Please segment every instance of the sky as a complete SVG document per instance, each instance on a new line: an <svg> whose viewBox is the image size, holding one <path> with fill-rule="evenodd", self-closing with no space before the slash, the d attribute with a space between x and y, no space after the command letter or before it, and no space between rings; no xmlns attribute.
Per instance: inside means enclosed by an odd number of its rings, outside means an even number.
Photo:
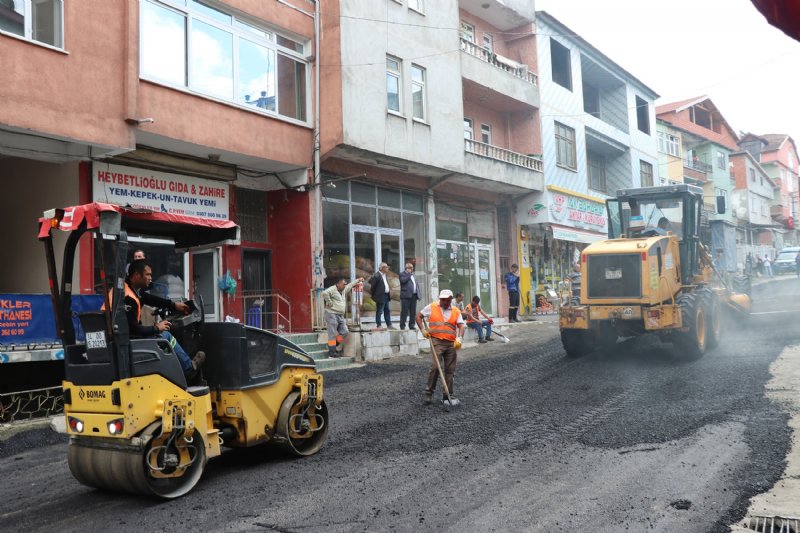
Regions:
<svg viewBox="0 0 800 533"><path fill-rule="evenodd" d="M769 24L749 0L535 0L536 10L547 12L660 95L656 106L707 94L737 134L741 131L759 134L776 133L788 134L800 144L800 44Z"/></svg>

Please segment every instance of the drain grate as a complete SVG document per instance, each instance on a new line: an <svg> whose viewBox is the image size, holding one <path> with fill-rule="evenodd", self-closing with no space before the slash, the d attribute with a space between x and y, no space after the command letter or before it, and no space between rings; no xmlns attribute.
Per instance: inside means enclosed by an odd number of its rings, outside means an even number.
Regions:
<svg viewBox="0 0 800 533"><path fill-rule="evenodd" d="M763 515L761 516L752 516L745 519L742 525L747 528L760 533L800 533L800 517L794 517Z"/></svg>

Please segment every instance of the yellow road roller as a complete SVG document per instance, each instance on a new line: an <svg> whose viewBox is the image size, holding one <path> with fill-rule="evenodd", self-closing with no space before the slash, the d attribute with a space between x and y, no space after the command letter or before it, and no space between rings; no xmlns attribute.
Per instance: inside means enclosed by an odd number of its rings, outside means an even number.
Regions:
<svg viewBox="0 0 800 533"><path fill-rule="evenodd" d="M328 411L323 396L323 380L310 356L288 340L263 329L227 322L205 322L202 302L186 301L190 313L164 317L171 321L171 333L190 355L202 350L207 356L199 374L188 383L171 343L161 337L137 338L130 334L125 307L125 272L128 254L128 235L152 236L171 241L179 251L239 241L239 227L230 221L204 219L96 203L46 211L40 220L39 239L44 243L57 330L64 346L65 378L63 385L64 412L69 436L68 457L69 470L80 483L97 488L173 499L187 493L199 482L208 460L221 454L222 448L275 447L297 456L312 455L322 448L328 433ZM73 322L71 296L75 251L82 237L88 239L93 237L104 304L100 310L78 313ZM56 229L67 233L59 283L53 239Z"/></svg>

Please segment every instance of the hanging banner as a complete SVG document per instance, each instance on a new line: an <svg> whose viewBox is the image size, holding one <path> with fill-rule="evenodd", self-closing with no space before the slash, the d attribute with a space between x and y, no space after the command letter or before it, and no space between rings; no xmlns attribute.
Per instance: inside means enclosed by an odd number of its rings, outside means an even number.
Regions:
<svg viewBox="0 0 800 533"><path fill-rule="evenodd" d="M118 205L202 218L229 220L230 191L227 183L176 174L96 162L93 166L93 200Z"/></svg>
<svg viewBox="0 0 800 533"><path fill-rule="evenodd" d="M0 294L0 345L52 344L61 342L56 333L51 296L40 294ZM83 335L76 314L86 311L97 311L102 304L102 297L98 295L73 295L71 308L73 319L73 323L78 339L82 339Z"/></svg>
<svg viewBox="0 0 800 533"><path fill-rule="evenodd" d="M519 204L517 212L518 224L525 225L540 223L555 223L566 226L606 233L607 221L607 215L604 203L592 200L588 197L575 193L571 194L565 189L550 186L547 191L532 196L528 202Z"/></svg>

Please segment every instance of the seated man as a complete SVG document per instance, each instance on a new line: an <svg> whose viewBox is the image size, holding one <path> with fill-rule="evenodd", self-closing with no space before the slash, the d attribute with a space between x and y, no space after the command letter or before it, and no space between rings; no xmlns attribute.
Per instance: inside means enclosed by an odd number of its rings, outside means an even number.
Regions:
<svg viewBox="0 0 800 533"><path fill-rule="evenodd" d="M480 296L474 296L470 304L465 307L464 312L464 316L468 326L476 330L479 337L479 343L484 343L495 340L491 337L493 320L480 308ZM486 320L481 320L481 315L485 316ZM486 328L485 337L483 329Z"/></svg>
<svg viewBox="0 0 800 533"><path fill-rule="evenodd" d="M660 235L667 235L667 233L672 231L671 222L667 218L662 216L658 221L658 225L656 231Z"/></svg>
<svg viewBox="0 0 800 533"><path fill-rule="evenodd" d="M181 302L176 302L158 297L144 291L152 282L152 268L144 259L133 260L129 266L124 288L125 296L125 305L130 337L149 337L157 335L168 341L178 357L187 380L194 378L205 359L205 353L199 350L192 360L169 331L171 324L167 319L157 323L153 326L143 326L141 322L141 309L143 303L157 308L166 308L186 314L190 312L189 306Z"/></svg>

